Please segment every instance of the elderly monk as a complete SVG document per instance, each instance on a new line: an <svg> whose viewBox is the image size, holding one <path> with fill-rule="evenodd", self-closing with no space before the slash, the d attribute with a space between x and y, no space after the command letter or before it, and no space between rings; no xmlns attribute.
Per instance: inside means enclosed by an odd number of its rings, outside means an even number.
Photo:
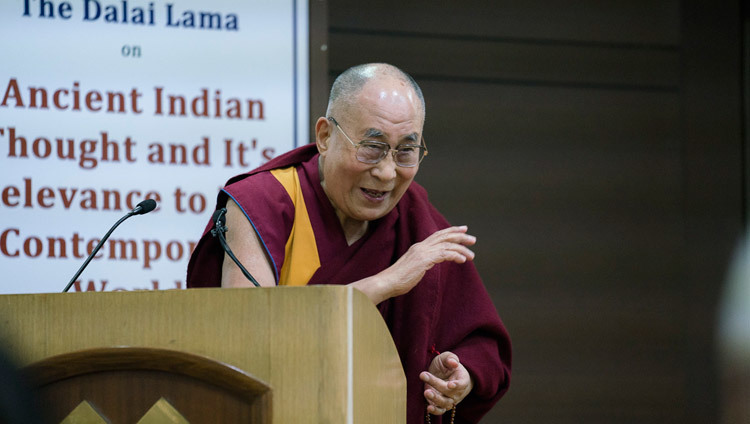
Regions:
<svg viewBox="0 0 750 424"><path fill-rule="evenodd" d="M508 389L511 359L510 339L472 263L475 254L468 248L477 241L464 226L451 226L429 202L425 190L413 180L427 151L422 134L426 106L417 82L396 67L385 64L365 64L348 69L333 82L326 116L316 120L314 144L303 146L274 159L258 169L231 179L218 196L217 208L227 207L227 242L237 257L262 286L321 284L350 284L364 293L377 305L389 328L401 358L407 380L408 423L441 422L439 417L455 407L455 422L477 422ZM210 222L189 263L187 281L189 288L221 282L222 287L245 287L251 284L210 234Z"/></svg>

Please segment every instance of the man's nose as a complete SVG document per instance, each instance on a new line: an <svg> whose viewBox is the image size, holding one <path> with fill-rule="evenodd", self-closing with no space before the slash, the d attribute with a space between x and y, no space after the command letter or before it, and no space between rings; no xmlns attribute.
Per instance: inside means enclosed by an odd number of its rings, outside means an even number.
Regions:
<svg viewBox="0 0 750 424"><path fill-rule="evenodd" d="M389 181L395 179L397 174L396 170L397 166L393 157L394 156L390 153L378 163L376 165L372 170L373 176L381 180L385 181Z"/></svg>

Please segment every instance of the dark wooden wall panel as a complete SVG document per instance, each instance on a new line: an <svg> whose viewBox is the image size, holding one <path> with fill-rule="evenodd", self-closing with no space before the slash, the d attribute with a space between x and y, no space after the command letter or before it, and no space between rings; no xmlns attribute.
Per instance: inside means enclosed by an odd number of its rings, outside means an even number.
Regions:
<svg viewBox="0 0 750 424"><path fill-rule="evenodd" d="M679 99L677 92L664 92L426 81L421 85L430 98L426 136L432 149L418 176L439 208L452 222L466 223L479 238L476 263L497 306L513 334L515 355L514 388L497 411L498 417L527 416L533 409L541 422L578 422L583 401L586 413L599 422L683 422L683 413L665 421L663 409L686 402L685 393L670 388L686 378L681 327L684 311L680 304L682 235L681 154L678 135ZM660 405L649 413L641 405Z"/></svg>
<svg viewBox="0 0 750 424"><path fill-rule="evenodd" d="M727 257L741 224L741 178L738 93L730 92L740 82L729 52L740 45L730 16L739 3L728 2L710 6L697 1L509 1L348 3L338 0L329 2L329 79L354 64L379 61L394 63L413 75L423 88L427 103L425 135L430 152L416 179L427 188L434 204L455 224L466 224L478 238L476 263L490 293L514 340L514 372L510 391L483 423L715 423L717 390L711 377L711 320ZM710 45L723 42L721 50Z"/></svg>
<svg viewBox="0 0 750 424"><path fill-rule="evenodd" d="M355 4L337 0L330 2L330 24L332 28L353 28L387 32L439 34L466 37L502 37L565 41L593 41L613 43L675 45L679 40L679 1L673 0L653 2L648 0L603 2L596 0L564 0L560 1L528 0L523 2L506 0L426 1L381 0L364 4Z"/></svg>
<svg viewBox="0 0 750 424"><path fill-rule="evenodd" d="M310 141L314 141L314 133L313 129L319 115L325 114L330 87L328 83L328 25L328 2L321 0L310 0L308 13L309 19L309 78L310 90L309 115Z"/></svg>
<svg viewBox="0 0 750 424"><path fill-rule="evenodd" d="M640 48L599 45L562 44L455 38L445 37L375 33L344 29L337 29L330 32L330 50L336 52L349 52L344 56L334 54L331 58L331 67L343 68L377 58L387 63L399 63L400 67L410 69L410 73L424 77L477 80L482 81L526 84L649 87L665 90L675 90L679 75L679 56L677 48L667 47ZM369 48L360 49L363 45Z"/></svg>

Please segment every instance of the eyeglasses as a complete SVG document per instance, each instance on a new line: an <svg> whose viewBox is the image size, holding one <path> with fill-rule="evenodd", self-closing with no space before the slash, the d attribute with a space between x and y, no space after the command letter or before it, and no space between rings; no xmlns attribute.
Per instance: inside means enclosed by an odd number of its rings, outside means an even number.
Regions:
<svg viewBox="0 0 750 424"><path fill-rule="evenodd" d="M374 140L366 140L356 143L345 133L336 120L332 117L327 117L342 133L345 137L356 149L356 157L360 162L368 164L376 164L386 157L389 151L392 151L394 161L398 166L405 167L414 167L421 162L428 152L423 136L421 140L421 145L413 144L402 144L393 149L388 143Z"/></svg>

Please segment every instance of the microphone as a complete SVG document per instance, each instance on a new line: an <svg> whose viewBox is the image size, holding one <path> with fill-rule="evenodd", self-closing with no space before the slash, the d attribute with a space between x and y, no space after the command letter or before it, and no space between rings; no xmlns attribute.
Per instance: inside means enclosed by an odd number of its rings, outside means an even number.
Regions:
<svg viewBox="0 0 750 424"><path fill-rule="evenodd" d="M227 243L224 234L228 229L225 223L226 220L225 215L228 209L224 208L220 208L215 211L212 217L212 222L214 223L214 227L211 231L212 236L217 237L223 249L226 253L236 264L240 269L246 278L256 287L260 287L260 285L249 272L240 262L233 253Z"/></svg>
<svg viewBox="0 0 750 424"><path fill-rule="evenodd" d="M63 291L63 293L68 292L71 287L80 275L100 249L111 234L121 223L130 217L136 215L140 215L148 213L152 211L156 208L156 202L152 199L145 199L138 204L135 208L130 211L113 225L97 245L67 285Z"/></svg>
<svg viewBox="0 0 750 424"><path fill-rule="evenodd" d="M148 213L152 211L156 208L156 202L152 199L145 199L136 206L130 213L130 215L140 215Z"/></svg>

